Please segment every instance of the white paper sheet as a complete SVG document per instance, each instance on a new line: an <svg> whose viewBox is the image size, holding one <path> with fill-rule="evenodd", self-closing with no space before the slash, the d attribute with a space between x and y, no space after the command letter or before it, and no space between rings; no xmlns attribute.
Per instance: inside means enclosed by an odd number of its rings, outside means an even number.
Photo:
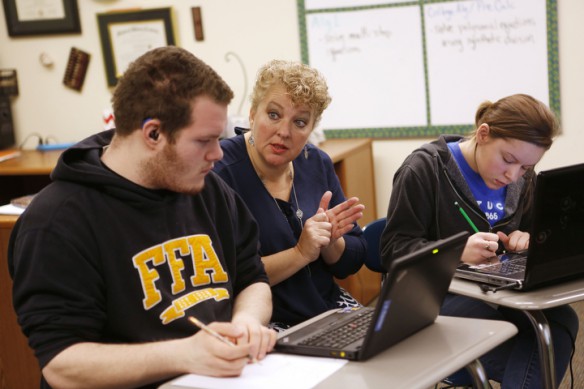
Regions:
<svg viewBox="0 0 584 389"><path fill-rule="evenodd" d="M0 214L3 215L19 215L23 213L25 208L17 207L11 204L7 204L7 205L0 206Z"/></svg>
<svg viewBox="0 0 584 389"><path fill-rule="evenodd" d="M346 364L347 360L328 358L309 357L275 353L269 355L259 363L247 365L244 369L240 377L228 378L216 378L191 374L183 376L170 383L174 385L204 389L243 389L248 388L258 389L279 387L277 389L305 389L312 388Z"/></svg>

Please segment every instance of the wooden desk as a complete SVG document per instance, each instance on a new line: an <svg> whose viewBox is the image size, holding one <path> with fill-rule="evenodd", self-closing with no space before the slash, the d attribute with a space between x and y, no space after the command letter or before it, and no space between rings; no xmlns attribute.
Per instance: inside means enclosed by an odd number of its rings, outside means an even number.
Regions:
<svg viewBox="0 0 584 389"><path fill-rule="evenodd" d="M56 164L59 157L63 151L45 151L41 152L36 150L22 150L21 156L6 161L0 162L0 205L6 204L13 198L24 195L36 193L50 182L50 174Z"/></svg>
<svg viewBox="0 0 584 389"><path fill-rule="evenodd" d="M346 197L357 196L365 206L363 218L358 223L362 227L368 223L377 219L376 199L372 145L372 140L368 138L356 138L354 139L329 139L318 146L329 155L334 163L335 171L339 179ZM342 280L337 280L338 284L345 289L360 302L366 305L379 295L381 282L381 274L374 272L364 266L359 272Z"/></svg>
<svg viewBox="0 0 584 389"><path fill-rule="evenodd" d="M559 386L555 376L555 366L553 346L550 327L548 322L542 311L543 310L584 300L584 278L569 281L525 292L509 290L500 290L495 293L489 292L483 293L475 282L454 278L450 286L449 292L478 299L486 302L520 310L526 315L533 327L537 337L540 362L542 373L543 388L554 389Z"/></svg>
<svg viewBox="0 0 584 389"><path fill-rule="evenodd" d="M467 368L474 379L475 388L491 388L478 358L513 336L517 333L517 328L509 322L439 316L435 323L425 328L374 357L364 362L349 362L336 372L317 385L317 389L357 388L362 389L395 389L428 388L463 367ZM173 385L171 381L161 386L160 389L179 389L185 386ZM272 386L279 386L276 381Z"/></svg>

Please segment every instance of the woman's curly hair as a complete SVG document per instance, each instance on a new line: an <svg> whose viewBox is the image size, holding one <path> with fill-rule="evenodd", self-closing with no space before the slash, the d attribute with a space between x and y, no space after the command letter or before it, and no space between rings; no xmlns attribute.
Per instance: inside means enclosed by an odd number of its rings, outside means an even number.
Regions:
<svg viewBox="0 0 584 389"><path fill-rule="evenodd" d="M317 70L305 64L298 62L279 60L272 60L259 69L256 82L250 98L251 102L251 109L255 111L269 89L275 85L283 85L290 97L293 103L297 105L304 104L310 107L315 112L315 126L319 121L324 111L332 101L328 91L328 87L324 76Z"/></svg>

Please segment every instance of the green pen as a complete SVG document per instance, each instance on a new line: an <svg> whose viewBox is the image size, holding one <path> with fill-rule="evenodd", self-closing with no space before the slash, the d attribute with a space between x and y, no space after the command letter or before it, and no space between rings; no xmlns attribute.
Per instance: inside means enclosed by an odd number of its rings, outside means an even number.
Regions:
<svg viewBox="0 0 584 389"><path fill-rule="evenodd" d="M463 216L474 231L475 233L479 232L479 230L462 207L461 207L459 203L455 201L453 205L457 206L460 212Z"/></svg>

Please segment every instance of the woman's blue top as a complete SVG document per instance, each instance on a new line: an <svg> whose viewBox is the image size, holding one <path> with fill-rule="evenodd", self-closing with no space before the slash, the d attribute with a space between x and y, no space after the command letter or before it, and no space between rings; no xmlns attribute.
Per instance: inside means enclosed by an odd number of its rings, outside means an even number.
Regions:
<svg viewBox="0 0 584 389"><path fill-rule="evenodd" d="M260 226L260 255L267 256L294 247L297 243L302 228L296 217L298 206L303 212L303 223L316 213L323 195L328 189L333 193L329 209L346 200L332 162L328 155L313 145L307 145L307 158L304 151L293 161L294 171L294 186L296 197L291 192L290 201L275 200L266 189L254 169L246 149L243 134L220 141L224 156L222 160L216 163L214 170L242 197ZM287 279L272 287L273 299L273 313L271 321L293 325L336 307L340 296L340 289L333 277L344 278L358 271L363 264L366 253L366 244L360 227L356 224L344 237L346 245L344 253L336 264L329 266L320 258Z"/></svg>

